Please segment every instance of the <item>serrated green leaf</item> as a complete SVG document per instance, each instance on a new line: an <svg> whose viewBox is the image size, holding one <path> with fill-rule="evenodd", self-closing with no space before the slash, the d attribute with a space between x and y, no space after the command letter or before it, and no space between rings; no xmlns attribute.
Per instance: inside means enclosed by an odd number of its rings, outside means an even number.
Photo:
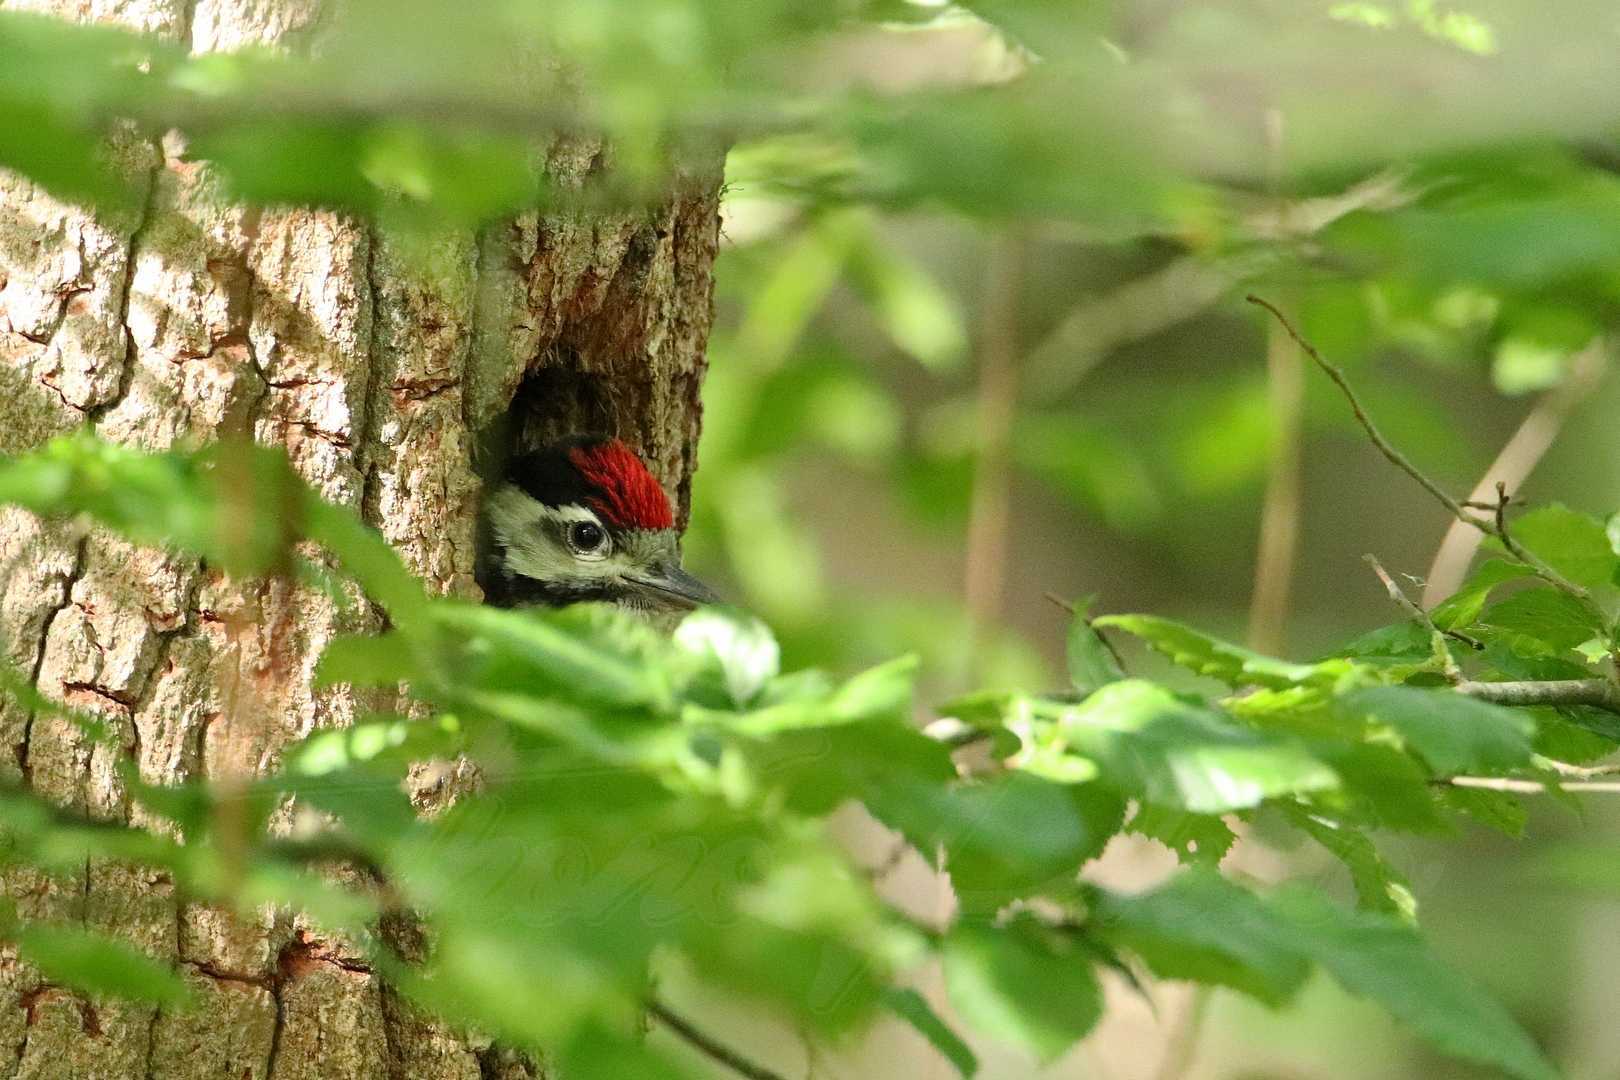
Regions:
<svg viewBox="0 0 1620 1080"><path fill-rule="evenodd" d="M1313 801L1333 808L1335 814L1374 828L1389 828L1415 832L1440 832L1448 825L1438 806L1432 776L1425 764L1404 751L1388 744L1334 741L1313 743L1317 753L1335 769L1342 781L1341 791L1313 797Z"/></svg>
<svg viewBox="0 0 1620 1080"><path fill-rule="evenodd" d="M1148 801L1196 813L1217 813L1253 806L1270 797L1329 789L1339 784L1335 772L1298 743L1238 725L1216 712L1186 703L1158 685L1139 680L1128 680L1107 685L1083 702L1063 712L1059 728L1074 750L1099 762L1106 781Z"/></svg>
<svg viewBox="0 0 1620 1080"><path fill-rule="evenodd" d="M944 1022L920 993L908 987L891 987L883 996L884 1005L908 1023L948 1060L963 1078L974 1077L978 1070L978 1060L971 1047Z"/></svg>
<svg viewBox="0 0 1620 1080"><path fill-rule="evenodd" d="M646 1038L636 1033L613 1033L595 1023L584 1025L556 1055L558 1069L566 1075L584 1080L622 1080L631 1076L641 1080L692 1080L693 1074L677 1066L647 1043ZM677 1022L688 1022L677 1016Z"/></svg>
<svg viewBox="0 0 1620 1080"><path fill-rule="evenodd" d="M1379 628L1361 635L1336 650L1333 655L1363 662L1382 664L1406 664L1423 663L1433 656L1432 634L1417 621L1411 620Z"/></svg>
<svg viewBox="0 0 1620 1080"><path fill-rule="evenodd" d="M958 923L947 936L941 950L946 989L954 1009L972 1026L983 1033L1028 1049L1043 1062L1053 1061L1095 1026L1101 1011L1101 991L1088 957L1023 914L998 927L972 922Z"/></svg>
<svg viewBox="0 0 1620 1080"><path fill-rule="evenodd" d="M1236 841L1236 835L1221 817L1208 814L1196 814L1151 803L1141 803L1127 826L1127 831L1159 841L1172 850L1180 862L1187 865L1218 865Z"/></svg>
<svg viewBox="0 0 1620 1080"><path fill-rule="evenodd" d="M1572 582L1589 587L1611 585L1620 566L1620 557L1612 547L1603 523L1596 518L1556 504L1532 510L1511 522L1511 534L1514 539Z"/></svg>
<svg viewBox="0 0 1620 1080"><path fill-rule="evenodd" d="M1528 813L1522 799L1511 793L1472 787L1450 786L1439 793L1442 802L1472 819L1511 838L1519 839L1524 836Z"/></svg>
<svg viewBox="0 0 1620 1080"><path fill-rule="evenodd" d="M1259 897L1204 867L1179 872L1168 883L1151 891L1129 896L1100 892L1093 910L1098 934L1107 941L1137 953L1158 976L1231 987L1275 1006L1291 999L1309 975L1310 963L1276 926L1275 916Z"/></svg>
<svg viewBox="0 0 1620 1080"><path fill-rule="evenodd" d="M1329 820L1300 809L1293 809L1288 818L1342 863L1350 874L1360 907L1394 916L1409 924L1416 924L1417 902L1405 877L1385 860L1366 834L1342 823Z"/></svg>
<svg viewBox="0 0 1620 1080"><path fill-rule="evenodd" d="M1520 712L1470 698L1450 690L1430 690L1407 687L1378 687L1358 690L1340 699L1342 707L1357 714L1368 716L1394 729L1408 746L1438 774L1451 775L1479 772L1504 772L1530 764L1534 720Z"/></svg>
<svg viewBox="0 0 1620 1080"><path fill-rule="evenodd" d="M1458 629L1472 624L1478 617L1491 592L1500 585L1534 575L1528 565L1501 558L1493 558L1486 561L1474 570L1458 591L1437 605L1430 613L1431 620L1441 629Z"/></svg>
<svg viewBox="0 0 1620 1080"><path fill-rule="evenodd" d="M1545 587L1524 590L1487 608L1479 617L1480 624L1509 631L1544 643L1552 650L1560 652L1573 650L1592 637L1606 632L1602 618L1588 603L1554 588Z"/></svg>
<svg viewBox="0 0 1620 1080"><path fill-rule="evenodd" d="M1299 988L1311 963L1320 965L1348 990L1381 1004L1397 1019L1447 1054L1500 1068L1524 1080L1556 1080L1557 1073L1505 1010L1462 976L1439 963L1412 926L1384 914L1344 910L1304 887L1288 889L1265 901L1208 870L1188 870L1157 890L1128 898L1102 893L1095 904L1098 933L1137 952L1161 975L1232 986L1275 1004L1286 1000Z"/></svg>
<svg viewBox="0 0 1620 1080"><path fill-rule="evenodd" d="M1180 665L1199 674L1218 679L1234 687L1252 685L1280 688L1306 682L1334 682L1344 677L1354 669L1346 660L1331 660L1316 664L1297 664L1265 656L1248 649L1213 637L1171 620L1147 615L1116 614L1101 616L1092 621L1094 626L1118 628L1139 637Z"/></svg>
<svg viewBox="0 0 1620 1080"><path fill-rule="evenodd" d="M989 781L934 791L913 791L904 809L890 805L882 816L889 822L903 822L902 829L920 851L929 852L942 845L956 897L964 913L990 915L1008 902L1042 888L1072 882L1083 863L1099 854L1122 824L1125 803L1113 789L1097 784L1062 784L1014 771Z"/></svg>
<svg viewBox="0 0 1620 1080"><path fill-rule="evenodd" d="M1368 912L1347 912L1306 889L1291 889L1279 894L1273 902L1306 953L1349 991L1380 1003L1399 1021L1449 1055L1496 1067L1524 1080L1557 1080L1558 1073L1508 1012L1465 977L1441 964L1414 929L1387 917Z"/></svg>

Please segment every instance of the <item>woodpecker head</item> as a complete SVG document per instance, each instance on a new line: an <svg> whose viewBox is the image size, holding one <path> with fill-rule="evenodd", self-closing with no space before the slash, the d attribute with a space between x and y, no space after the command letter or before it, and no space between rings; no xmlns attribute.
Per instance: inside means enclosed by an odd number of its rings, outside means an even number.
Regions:
<svg viewBox="0 0 1620 1080"><path fill-rule="evenodd" d="M706 586L683 570L672 511L664 491L636 454L620 441L599 437L574 437L512 459L502 481L486 499L484 509L487 549L486 593L490 603L505 607L535 604L556 606L585 601L607 602L650 615L666 617L718 599Z"/></svg>

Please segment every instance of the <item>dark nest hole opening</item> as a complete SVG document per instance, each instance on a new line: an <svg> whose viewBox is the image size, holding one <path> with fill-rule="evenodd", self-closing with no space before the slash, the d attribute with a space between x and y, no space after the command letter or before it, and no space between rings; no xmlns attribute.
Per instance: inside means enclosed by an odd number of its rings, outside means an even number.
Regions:
<svg viewBox="0 0 1620 1080"><path fill-rule="evenodd" d="M583 434L617 436L635 442L634 433L621 431L606 379L562 365L539 367L529 372L520 383L506 410L479 435L474 466L487 492L501 482L512 458L564 437ZM478 554L475 577L488 595L492 568L489 537L481 515L478 536Z"/></svg>

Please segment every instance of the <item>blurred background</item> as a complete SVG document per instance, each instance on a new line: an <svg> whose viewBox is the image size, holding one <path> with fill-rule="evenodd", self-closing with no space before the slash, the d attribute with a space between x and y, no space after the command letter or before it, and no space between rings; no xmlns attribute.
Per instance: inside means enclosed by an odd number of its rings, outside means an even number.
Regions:
<svg viewBox="0 0 1620 1080"><path fill-rule="evenodd" d="M1488 497L1497 478L1529 503L1562 502L1603 516L1620 505L1620 381L1607 375L1620 278L1620 194L1607 101L1587 50L1617 36L1612 12L1567 5L1571 23L1526 4L1156 4L1124 5L1134 93L1163 95L1192 138L1176 151L1234 179L1197 185L1127 158L1163 132L1124 141L1106 110L1054 105L951 118L961 152L937 154L934 199L867 198L826 181L846 165L828 145L779 139L740 145L730 156L713 342L688 560L775 626L789 662L845 670L920 648L933 701L978 684L1060 685L1067 603L1094 596L1094 610L1161 613L1290 658L1305 659L1399 617L1362 556L1372 552L1416 594L1442 597L1459 579L1476 537L1448 537L1448 514L1377 452L1332 384L1245 293L1275 302L1351 381L1386 436L1450 491ZM1575 832L1612 839L1620 816L1597 794L1581 803L1535 802L1519 843L1489 833L1391 851L1410 877L1438 951L1504 999L1572 1078L1620 1076L1620 1029L1610 1015L1620 908L1541 886L1526 867ZM1373 1010L1321 981L1285 1014L1219 992L1211 1000L1156 986L1150 1004L1116 983L1103 1027L1049 1070L980 1044L987 1077L1389 1078L1487 1075L1435 1057ZM1059 18L1075 41L1074 5L1031 5L1022 40L969 17L843 38L806 77L883 96L920 85L1044 80L1060 65L1041 55ZM1347 894L1343 873L1316 851L1279 849L1260 821L1223 865L1263 879L1300 875ZM863 1047L815 1062L815 1076L921 1075L929 1054L916 1036L891 1024ZM1174 861L1155 844L1117 842L1098 877L1137 886L1169 873ZM935 886L925 865L887 866L889 890L925 905ZM738 1038L792 1061L793 1037L739 1016ZM851 821L850 835L868 865L884 866L887 842ZM1116 64L1097 43L1069 71ZM1085 133L1111 128L1093 158Z"/></svg>

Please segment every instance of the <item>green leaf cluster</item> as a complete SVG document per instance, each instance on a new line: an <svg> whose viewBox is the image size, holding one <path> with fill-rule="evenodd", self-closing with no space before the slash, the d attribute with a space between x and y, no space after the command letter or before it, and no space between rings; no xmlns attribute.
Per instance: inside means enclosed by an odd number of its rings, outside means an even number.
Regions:
<svg viewBox="0 0 1620 1080"><path fill-rule="evenodd" d="M520 1046L544 1048L591 1076L611 1062L650 1062L636 1019L657 975L672 963L706 984L768 1003L806 1029L836 1038L891 1014L912 1025L966 1076L977 1061L955 1022L1051 1061L1098 1022L1105 971L1203 981L1282 1005L1316 968L1377 1003L1444 1052L1538 1080L1554 1072L1505 1011L1434 958L1417 930L1414 894L1375 843L1381 830L1445 831L1460 814L1511 820L1511 799L1448 785L1453 776L1538 776L1546 743L1602 737L1560 716L1487 704L1437 683L1433 654L1368 656L1364 645L1314 663L1283 663L1162 618L1075 614L1068 637L1073 688L1060 693L982 692L941 708L967 736L943 741L918 728L909 657L839 681L815 670L782 671L775 639L758 619L713 608L695 613L669 638L613 610L503 611L423 595L380 539L300 485L278 454L241 448L147 456L76 436L0 465L3 497L43 515L82 514L131 539L221 559L242 576L292 572L294 543L310 539L389 614L386 633L337 639L320 659L320 682L405 690L412 708L306 738L285 752L281 770L241 790L147 786L123 763L130 795L175 830L162 835L76 817L16 790L3 790L5 859L62 872L95 855L162 866L187 896L248 908L270 902L304 910L323 932L343 936L421 1006ZM46 977L98 993L136 995L183 1007L183 983L157 961L94 934L7 917L0 931ZM836 840L828 817L856 804L949 877L958 915L931 925L893 906ZM1344 864L1360 904L1347 909L1302 884L1261 892L1219 874L1238 825L1264 812ZM1554 616L1504 617L1492 590L1519 579L1488 564L1450 607L1452 620L1494 648L1545 666L1573 634ZM1088 884L1082 870L1125 831L1166 843L1187 867L1157 888L1127 897ZM436 814L420 816L400 784L415 761L461 755L478 768L482 783ZM1592 581L1613 572L1585 523L1526 529L1541 557ZM1180 687L1127 675L1105 632L1138 640L1186 671ZM375 924L401 908L420 915L434 944L426 956L396 954ZM314 835L278 838L266 826L289 797L331 822ZM938 962L955 1019L938 1015L908 981ZM315 870L334 859L366 867L387 890L340 884ZM982 742L991 762L970 770L952 749ZM63 710L19 682L12 690L28 708ZM92 716L80 718L91 738L108 738Z"/></svg>

